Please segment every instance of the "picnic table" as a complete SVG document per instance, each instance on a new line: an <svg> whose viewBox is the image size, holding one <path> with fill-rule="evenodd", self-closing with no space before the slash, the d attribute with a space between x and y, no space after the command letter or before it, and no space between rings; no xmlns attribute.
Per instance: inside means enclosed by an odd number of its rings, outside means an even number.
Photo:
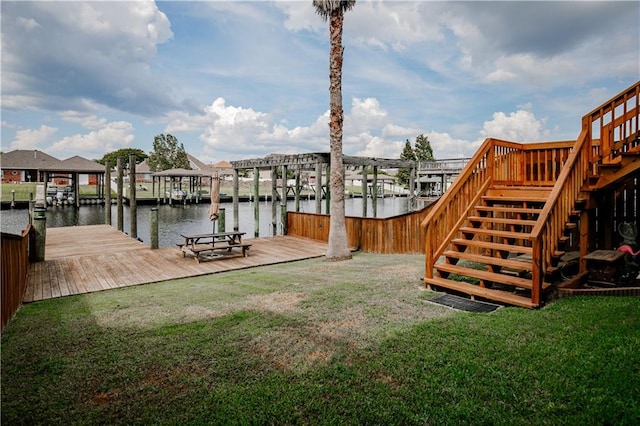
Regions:
<svg viewBox="0 0 640 426"><path fill-rule="evenodd" d="M234 249L240 249L243 256L247 257L251 245L242 241L242 237L246 232L233 231L229 232L188 235L181 235L185 242L176 244L181 250L183 258L187 255L193 256L198 263L203 260L210 260L215 258L222 257L222 254L216 253L221 251L229 253Z"/></svg>

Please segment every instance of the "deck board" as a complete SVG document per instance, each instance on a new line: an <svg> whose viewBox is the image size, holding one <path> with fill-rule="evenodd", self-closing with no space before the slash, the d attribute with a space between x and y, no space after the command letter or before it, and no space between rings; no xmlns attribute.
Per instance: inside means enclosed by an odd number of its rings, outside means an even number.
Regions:
<svg viewBox="0 0 640 426"><path fill-rule="evenodd" d="M32 263L29 267L28 281L23 302L28 302L130 286L209 274L324 256L327 248L326 242L293 236L281 236L262 238L250 238L243 240L252 244L247 257L242 256L240 250L213 260L197 263L193 257L183 257L179 247L169 247L152 250L146 245L107 225L48 228L44 262Z"/></svg>

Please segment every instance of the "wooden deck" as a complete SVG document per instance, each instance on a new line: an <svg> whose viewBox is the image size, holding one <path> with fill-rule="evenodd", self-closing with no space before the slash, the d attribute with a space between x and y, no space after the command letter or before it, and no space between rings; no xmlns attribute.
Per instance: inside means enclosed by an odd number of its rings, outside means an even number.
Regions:
<svg viewBox="0 0 640 426"><path fill-rule="evenodd" d="M108 225L95 225L76 227L48 228L45 261L31 264L29 268L28 280L23 301L28 302L149 283L287 262L323 256L327 247L327 243L300 237L286 236L246 239L252 246L247 257L241 254L198 263L193 258L183 257L178 247L168 247L154 250Z"/></svg>

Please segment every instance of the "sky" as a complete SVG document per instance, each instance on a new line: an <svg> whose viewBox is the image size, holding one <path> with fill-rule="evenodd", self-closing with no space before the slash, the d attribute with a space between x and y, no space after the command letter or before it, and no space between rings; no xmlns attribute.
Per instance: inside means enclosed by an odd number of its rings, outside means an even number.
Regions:
<svg viewBox="0 0 640 426"><path fill-rule="evenodd" d="M188 152L206 163L264 157L271 153L287 154L329 151L329 25L316 13L311 1L54 1L1 1L1 152L17 149L39 149L62 160L77 155L93 160L120 148L138 148L150 153L155 135L171 133ZM342 151L348 155L398 159L407 139L414 144L417 134L427 135L437 159L469 157L487 136L517 142L575 140L580 132L581 117L640 79L640 1L493 2L359 1L345 14L342 93L345 117Z"/></svg>

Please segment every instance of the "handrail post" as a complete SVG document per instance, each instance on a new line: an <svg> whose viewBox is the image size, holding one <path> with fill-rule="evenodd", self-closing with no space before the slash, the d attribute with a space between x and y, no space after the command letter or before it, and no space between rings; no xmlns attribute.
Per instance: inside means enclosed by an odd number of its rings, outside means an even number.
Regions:
<svg viewBox="0 0 640 426"><path fill-rule="evenodd" d="M543 278L543 269L542 265L543 261L542 248L542 238L540 236L534 240L532 254L532 280L531 297L532 305L536 306L540 306L541 298L541 290Z"/></svg>

